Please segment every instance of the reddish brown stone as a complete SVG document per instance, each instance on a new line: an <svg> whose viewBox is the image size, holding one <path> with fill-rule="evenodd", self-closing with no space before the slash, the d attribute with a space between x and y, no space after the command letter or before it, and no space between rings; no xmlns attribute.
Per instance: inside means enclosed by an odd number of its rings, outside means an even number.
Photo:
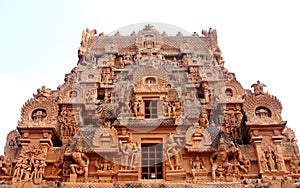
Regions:
<svg viewBox="0 0 300 188"><path fill-rule="evenodd" d="M112 36L107 36L102 33L96 37L96 30L83 30L81 46L78 51L78 64L65 77L65 82L54 91L43 87L38 89L36 94L23 105L17 131L12 131L8 134L5 149L5 156L1 156L0 165L0 178L3 183L19 187L25 186L34 187L41 185L75 187L84 184L112 186L108 183L164 183L183 182L206 186L220 184L230 187L241 186L238 182L243 182L249 186L277 184L282 181L285 186L291 186L300 176L299 161L299 152L294 133L281 118L282 105L276 97L264 92L265 85L258 81L252 85L254 91L243 88L234 75L225 68L221 50L218 45L216 30L202 31L203 36L199 36L196 32L191 36L184 36L180 33L175 36L169 36L165 33L160 33L148 24L144 29L129 36L122 36L119 32Z"/></svg>

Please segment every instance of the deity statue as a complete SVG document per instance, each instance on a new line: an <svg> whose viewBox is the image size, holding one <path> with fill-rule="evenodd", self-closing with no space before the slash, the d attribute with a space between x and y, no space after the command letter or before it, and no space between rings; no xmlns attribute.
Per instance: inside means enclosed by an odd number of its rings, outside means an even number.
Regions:
<svg viewBox="0 0 300 188"><path fill-rule="evenodd" d="M77 125L74 112L70 109L68 109L64 108L61 112L58 118L58 122L60 122L61 126L61 134L63 137L67 137L74 136L77 130L76 123Z"/></svg>
<svg viewBox="0 0 300 188"><path fill-rule="evenodd" d="M275 162L277 169L277 170L282 171L283 171L283 161L281 156L276 152L275 155Z"/></svg>
<svg viewBox="0 0 300 188"><path fill-rule="evenodd" d="M195 159L191 159L191 163L192 169L205 169L204 163L203 159L198 156L200 155L196 155L196 158Z"/></svg>
<svg viewBox="0 0 300 188"><path fill-rule="evenodd" d="M104 158L100 159L102 158L97 158L94 162L94 164L97 169L97 171L109 171L113 170L113 165L108 159L107 160L105 156Z"/></svg>
<svg viewBox="0 0 300 188"><path fill-rule="evenodd" d="M31 181L35 184L41 184L44 176L44 171L46 164L45 160L46 156L46 152L45 148L43 148L37 145L30 145L28 146L23 148L20 153L12 176L13 176L12 180L13 182L18 181Z"/></svg>
<svg viewBox="0 0 300 188"><path fill-rule="evenodd" d="M194 123L194 131L193 136L196 137L200 138L204 136L204 131L205 131L204 127L199 125L199 123Z"/></svg>
<svg viewBox="0 0 300 188"><path fill-rule="evenodd" d="M83 174L84 172L84 180L87 181L88 175L89 158L88 157L85 153L82 152L82 146L78 145L76 145L74 151L74 152L69 153L65 153L65 156L71 156L75 163L70 165L71 170L72 174L78 175L76 174Z"/></svg>
<svg viewBox="0 0 300 188"><path fill-rule="evenodd" d="M138 161L137 162L138 152L139 150L137 145L133 140L132 134L130 134L128 140L128 142L124 144L120 141L120 150L122 151L123 155L123 165L124 165L126 170L130 170L133 169Z"/></svg>
<svg viewBox="0 0 300 188"><path fill-rule="evenodd" d="M143 100L137 100L139 101L135 101L133 107L133 111L136 117L143 115L144 111L144 105L142 101Z"/></svg>
<svg viewBox="0 0 300 188"><path fill-rule="evenodd" d="M203 158L200 158L199 155L195 155L197 156L193 159L190 159L190 164L192 168L191 171L193 178L193 180L197 180L196 175L197 172L200 171L206 171L206 168L205 167Z"/></svg>
<svg viewBox="0 0 300 188"><path fill-rule="evenodd" d="M268 161L268 165L270 169L271 170L275 170L275 164L274 157L273 153L268 151L267 153L266 151L266 157Z"/></svg>
<svg viewBox="0 0 300 188"><path fill-rule="evenodd" d="M33 165L34 168L32 173L31 174L30 180L31 179L33 179L33 182L36 184L41 184L42 182L43 176L45 171L45 167L47 166L45 162L42 160L35 160L34 164Z"/></svg>
<svg viewBox="0 0 300 188"><path fill-rule="evenodd" d="M33 116L33 119L34 123L40 124L41 122L41 124L45 122L44 121L47 115L46 112L44 112L40 110L39 110L35 112L34 112L32 116Z"/></svg>
<svg viewBox="0 0 300 188"><path fill-rule="evenodd" d="M239 165L238 165L240 169L244 170L245 173L248 173L251 163L249 159L248 160L239 148L238 149L237 147L236 152L233 158L236 158L239 163Z"/></svg>
<svg viewBox="0 0 300 188"><path fill-rule="evenodd" d="M266 158L264 152L261 156L261 159L260 160L262 169L264 172L269 171L268 162L268 160Z"/></svg>
<svg viewBox="0 0 300 188"><path fill-rule="evenodd" d="M216 175L222 181L225 179L224 174L227 168L232 165L228 161L228 153L226 149L226 144L225 146L224 142L220 141L220 144L217 151L211 155L210 160L210 161L212 165L212 175L213 181L216 181Z"/></svg>
<svg viewBox="0 0 300 188"><path fill-rule="evenodd" d="M207 113L206 112L202 112L199 117L199 123L201 127L206 127L207 126L209 122Z"/></svg>
<svg viewBox="0 0 300 188"><path fill-rule="evenodd" d="M10 176L12 172L12 163L10 159L10 158L2 156L0 156L1 160L0 161L0 172L3 171L5 175L9 175Z"/></svg>
<svg viewBox="0 0 300 188"><path fill-rule="evenodd" d="M165 144L165 150L166 154L171 170L178 170L182 169L182 157L180 153L181 147L180 139L175 141L175 140L172 134L170 133L168 138ZM174 160L174 162L172 162L172 157Z"/></svg>

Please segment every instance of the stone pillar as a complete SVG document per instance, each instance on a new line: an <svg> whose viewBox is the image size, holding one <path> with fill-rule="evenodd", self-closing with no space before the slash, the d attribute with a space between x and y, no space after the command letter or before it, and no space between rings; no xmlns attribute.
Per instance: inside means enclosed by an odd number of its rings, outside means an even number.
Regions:
<svg viewBox="0 0 300 188"><path fill-rule="evenodd" d="M280 157L282 161L282 169L281 171L285 172L287 171L286 168L283 155L282 146L282 142L283 136L281 135L276 135L276 134L275 132L275 136L272 137L274 143L276 147L277 153Z"/></svg>
<svg viewBox="0 0 300 188"><path fill-rule="evenodd" d="M259 170L259 174L263 174L264 172L264 171L261 164L261 156L262 152L261 148L262 136L258 136L258 131L256 130L255 129L252 133L253 135L251 139L252 143L254 143L255 148L256 150Z"/></svg>
<svg viewBox="0 0 300 188"><path fill-rule="evenodd" d="M264 173L264 171L261 164L261 156L262 152L261 147L261 141L257 141L256 140L255 145L257 156L258 163L259 171L260 174Z"/></svg>

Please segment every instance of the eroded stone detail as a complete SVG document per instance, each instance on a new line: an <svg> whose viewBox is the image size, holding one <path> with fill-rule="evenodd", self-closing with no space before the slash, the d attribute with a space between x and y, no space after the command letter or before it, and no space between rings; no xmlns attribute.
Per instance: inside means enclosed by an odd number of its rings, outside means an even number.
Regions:
<svg viewBox="0 0 300 188"><path fill-rule="evenodd" d="M23 181L31 181L35 184L37 185L42 184L43 179L45 170L45 168L47 165L45 161L47 152L47 148L37 145L30 145L28 146L23 148L17 160L17 162L15 166L15 169L12 176L12 182Z"/></svg>
<svg viewBox="0 0 300 188"><path fill-rule="evenodd" d="M106 183L136 183L145 180L151 182L188 182L198 185L204 182L216 182L212 185L241 185L242 180L247 187L278 185L291 186L300 176L300 156L294 132L286 126L286 122L281 119L282 106L279 100L264 90L266 86L259 81L252 85L253 91L244 89L233 74L225 68L221 50L218 44L216 29L202 30L202 37L196 32L190 36L183 36L182 32L173 37L160 32L150 25L138 32L125 37L119 32L112 36L101 34L96 37L96 30L85 29L82 34L81 45L79 49L77 66L65 75L64 82L54 90L49 89L44 86L37 90L36 94L23 105L17 129L8 134L5 149L5 155L0 157L0 179L3 183L16 187L60 186L65 184L69 187L80 186L87 183L102 185Z"/></svg>

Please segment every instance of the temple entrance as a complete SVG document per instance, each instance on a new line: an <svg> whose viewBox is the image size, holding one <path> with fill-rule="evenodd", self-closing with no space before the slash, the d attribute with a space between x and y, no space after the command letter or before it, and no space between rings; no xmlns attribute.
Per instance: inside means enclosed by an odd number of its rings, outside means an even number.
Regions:
<svg viewBox="0 0 300 188"><path fill-rule="evenodd" d="M142 146L142 179L163 179L163 161L162 144L157 144L143 143Z"/></svg>

